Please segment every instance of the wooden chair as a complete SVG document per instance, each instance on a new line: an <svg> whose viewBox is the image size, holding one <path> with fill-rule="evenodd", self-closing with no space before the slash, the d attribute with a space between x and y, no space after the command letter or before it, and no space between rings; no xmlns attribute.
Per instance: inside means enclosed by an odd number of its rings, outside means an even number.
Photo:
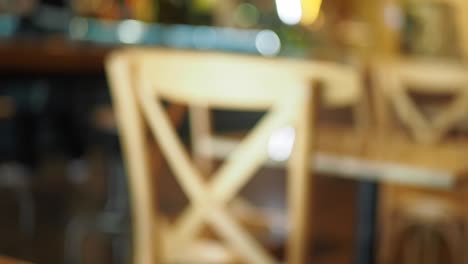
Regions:
<svg viewBox="0 0 468 264"><path fill-rule="evenodd" d="M440 235L447 244L450 251L452 263L462 263L464 253L461 247L466 241L468 233L461 233L468 228L468 215L463 205L467 195L459 194L466 191L462 188L466 178L468 167L464 159L468 153L468 135L460 124L466 121L468 113L467 103L468 81L466 70L454 63L442 62L438 63L419 61L397 61L383 62L375 68L375 102L379 128L378 137L370 151L373 158L382 161L416 167L425 168L427 174L439 175L440 181L444 178L449 179L452 184L446 186L445 190L436 191L429 189L413 188L387 184L381 186L380 205L380 233L379 258L382 263L392 263L393 257L397 254L396 247L408 229L417 226L426 232L433 232ZM434 97L436 103L428 104L429 99L425 97L425 107L417 104L414 95ZM434 237L427 237L417 242L413 245L422 246L434 243ZM446 94L450 95L447 104L438 103ZM414 263L417 252L406 256ZM427 249L426 255L434 254L438 249ZM402 174L396 170L387 173ZM411 177L411 175L401 175L401 177ZM458 135L452 132L457 131Z"/></svg>
<svg viewBox="0 0 468 264"><path fill-rule="evenodd" d="M457 43L461 56L464 60L468 58L468 21L467 12L468 2L461 0L407 0L406 2L413 4L422 4L427 3L434 4L438 4L442 6L446 6L450 10L453 15L453 24L455 28L455 33L457 36ZM399 41L398 37L395 41Z"/></svg>
<svg viewBox="0 0 468 264"><path fill-rule="evenodd" d="M466 242L467 234L457 235L454 230L461 225L467 230L466 211L462 205L465 200L463 185L466 179L467 166L463 160L468 148L468 138L464 135L454 137L454 133L465 133L463 126L467 119L466 99L468 88L467 69L464 63L468 57L468 43L467 2L462 0L407 0L411 4L426 3L440 4L452 10L456 39L461 59L457 61L449 58L436 60L412 56L403 57L397 49L393 58L381 61L374 66L374 84L376 116L379 139L373 148L372 155L377 160L414 167L425 168L427 177L432 176L433 187L438 187L439 191L429 188L411 188L400 185L382 184L380 190L379 206L380 216L380 229L379 260L382 264L391 262L397 250L396 246L410 227L417 226L426 232L433 232L442 236L450 249L451 261L458 264L464 256L457 243L462 245ZM415 97L426 98L440 99L444 97L451 97L447 105L429 104L424 108L416 103ZM435 262L433 240L425 234L421 241L413 240L414 247L428 245L433 248L426 249L427 256ZM397 170L391 171L387 174L399 174L402 181L412 176ZM416 263L416 253L412 253L409 261ZM393 38L394 42L401 42L397 33ZM427 214L425 208L432 208L431 214ZM399 47L398 43L394 43L393 47ZM444 258L443 263L449 262Z"/></svg>
<svg viewBox="0 0 468 264"><path fill-rule="evenodd" d="M289 224L290 235L287 247L287 263L306 263L306 227L311 224L307 219L309 205L306 200L309 194L312 179L308 175L306 158L309 151L311 112L309 83L312 78L309 63L289 60L279 60L220 54L150 49L137 49L117 52L111 55L107 62L107 69L111 85L115 108L129 173L134 227L134 263L184 263L183 256L199 234L204 224L208 224L227 244L238 260L250 263L274 263L278 262L263 248L234 220L227 206L267 158L266 151L270 135L279 128L290 126L295 127L295 141L292 156L288 164L289 178L288 184ZM244 110L264 110L269 112L215 173L211 181L204 180L203 174L193 164L178 138L165 113L160 99L187 104L192 107ZM151 188L151 176L145 123L149 126L174 174L191 203L173 225L153 211L156 207L154 192ZM214 263L224 260L233 262L232 254L223 254L217 244L210 243L207 257L221 256ZM207 253L195 245L195 255L202 255ZM197 262L196 256L188 256L190 264ZM206 259L200 259L198 263L211 263Z"/></svg>

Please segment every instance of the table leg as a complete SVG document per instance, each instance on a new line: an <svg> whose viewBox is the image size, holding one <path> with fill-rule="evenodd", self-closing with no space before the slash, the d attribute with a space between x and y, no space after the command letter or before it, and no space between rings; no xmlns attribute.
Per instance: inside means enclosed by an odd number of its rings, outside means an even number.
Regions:
<svg viewBox="0 0 468 264"><path fill-rule="evenodd" d="M375 249L374 245L375 237L377 197L377 184L369 182L360 182L358 192L358 212L356 254L356 264L371 264L375 262Z"/></svg>

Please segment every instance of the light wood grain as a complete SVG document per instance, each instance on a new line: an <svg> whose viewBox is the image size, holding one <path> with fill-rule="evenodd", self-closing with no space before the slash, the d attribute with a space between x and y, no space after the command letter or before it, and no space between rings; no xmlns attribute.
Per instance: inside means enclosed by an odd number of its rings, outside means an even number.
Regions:
<svg viewBox="0 0 468 264"><path fill-rule="evenodd" d="M145 133L145 123L142 115L139 109L135 88L138 84L134 77L135 66L134 61L128 59L125 53L114 53L107 61L106 69L108 74L113 100L114 110L115 112L128 172L132 176L129 177L130 197L132 205L134 244L135 253L134 254L134 263L157 263L157 259L161 259L161 250L155 248L162 246L157 241L157 237L153 236L156 231L157 223L154 216L155 200L154 190L151 188L152 184L150 176L150 167L148 153L148 149L149 145Z"/></svg>
<svg viewBox="0 0 468 264"><path fill-rule="evenodd" d="M273 263L277 262L236 220L229 211L227 205L267 159L267 145L271 134L278 129L288 126L297 127L300 142L305 144L298 145L290 166L291 188L295 192L290 200L292 213L290 219L291 245L296 248L288 250L288 263L305 263L305 233L308 186L309 181L305 171L308 151L309 126L300 121L307 115L309 99L309 84L313 77L309 69L319 68L326 72L335 66L326 64L318 66L301 61L289 60L279 60L222 54L150 49L133 49L114 53L108 61L109 76L129 171L132 194L133 213L135 217L135 263L147 263L170 262L180 257L182 248L187 248L196 241L203 225L210 225L235 253L247 263ZM161 99L191 105L195 136L209 132L209 119L206 114L209 108L217 108L237 110L267 110L267 114L227 158L225 163L209 178L204 177L203 173L195 166L180 140L162 104ZM145 123L149 127L170 167L191 204L172 225L165 221L159 221L154 212L154 190L150 190L150 174L145 139ZM163 235L155 226L162 226L165 230ZM200 117L206 119L198 123Z"/></svg>
<svg viewBox="0 0 468 264"><path fill-rule="evenodd" d="M385 107L389 104L392 106L402 123L410 130L415 140L421 143L434 143L441 140L444 136L460 122L467 118L468 112L468 83L467 70L462 65L444 61L432 61L424 62L420 60L396 60L388 62L380 62L384 64L375 68L383 72L375 74L377 79L375 89L382 90L378 93L384 97L383 101L388 101L379 107ZM443 109L439 109L437 114L429 118L424 115L421 110L410 97L410 92L416 92L433 96L441 96L448 94L454 96L454 100L447 106ZM385 122L389 122L389 118L385 117ZM378 116L382 117L382 113ZM389 111L386 111L387 116Z"/></svg>
<svg viewBox="0 0 468 264"><path fill-rule="evenodd" d="M287 251L289 263L308 263L307 257L308 249L304 242L309 240L311 220L307 217L311 211L311 201L307 199L311 196L311 188L313 188L313 178L309 177L309 158L315 149L309 147L313 145L314 132L313 127L315 123L315 116L314 112L316 99L317 93L314 93L302 106L301 112L299 116L300 121L296 129L296 136L294 144L294 149L291 157L287 165L290 173L287 184L288 196L289 221L290 225L289 227L290 237L289 236Z"/></svg>

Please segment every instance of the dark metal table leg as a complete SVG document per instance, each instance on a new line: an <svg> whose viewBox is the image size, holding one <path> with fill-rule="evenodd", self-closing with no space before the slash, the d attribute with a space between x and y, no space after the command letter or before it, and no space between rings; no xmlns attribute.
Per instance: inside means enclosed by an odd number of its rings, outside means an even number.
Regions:
<svg viewBox="0 0 468 264"><path fill-rule="evenodd" d="M374 245L375 239L376 217L377 197L377 184L369 182L359 182L358 199L358 212L356 254L356 264L373 264L375 261L375 249Z"/></svg>

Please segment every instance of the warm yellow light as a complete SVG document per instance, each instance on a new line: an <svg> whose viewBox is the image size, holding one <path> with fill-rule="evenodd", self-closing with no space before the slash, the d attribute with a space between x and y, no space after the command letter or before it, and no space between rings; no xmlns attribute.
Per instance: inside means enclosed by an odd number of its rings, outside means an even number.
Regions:
<svg viewBox="0 0 468 264"><path fill-rule="evenodd" d="M315 22L319 15L321 6L322 0L302 0L302 14L301 23L307 25L309 25Z"/></svg>

